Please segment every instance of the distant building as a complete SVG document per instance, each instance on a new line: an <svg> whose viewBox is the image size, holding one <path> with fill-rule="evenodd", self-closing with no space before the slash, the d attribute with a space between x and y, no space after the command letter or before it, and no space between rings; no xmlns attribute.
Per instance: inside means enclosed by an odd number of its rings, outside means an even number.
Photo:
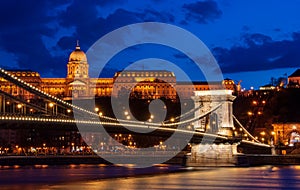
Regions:
<svg viewBox="0 0 300 190"><path fill-rule="evenodd" d="M137 97L143 99L154 99L163 97L169 99L176 99L177 95L177 91L180 92L181 98L188 98L192 96L195 90L224 89L224 88L232 90L235 92L239 89L232 79L227 79L217 82L190 82L192 83L176 81L176 77L173 72L164 70L140 70L117 72L113 78L89 78L89 66L86 55L80 48L78 42L75 49L70 55L67 65L67 74L65 78L41 78L38 72L27 70L11 70L10 73L18 77L28 83L40 89L45 92L57 97L67 100L73 98L80 98L103 97L117 96L121 93L129 90L131 91L130 96ZM20 96L26 99L31 99L35 96L28 92L14 85L2 78L0 81L0 90L1 90L14 96Z"/></svg>
<svg viewBox="0 0 300 190"><path fill-rule="evenodd" d="M276 87L270 84L262 86L261 87L260 85L259 90L264 91L271 91L276 90Z"/></svg>
<svg viewBox="0 0 300 190"><path fill-rule="evenodd" d="M299 88L300 86L300 69L297 69L296 71L289 76L288 77L288 88Z"/></svg>
<svg viewBox="0 0 300 190"><path fill-rule="evenodd" d="M273 123L272 126L273 126L274 136L274 143L279 144L277 143L282 143L285 145L294 146L295 143L300 143L300 123Z"/></svg>

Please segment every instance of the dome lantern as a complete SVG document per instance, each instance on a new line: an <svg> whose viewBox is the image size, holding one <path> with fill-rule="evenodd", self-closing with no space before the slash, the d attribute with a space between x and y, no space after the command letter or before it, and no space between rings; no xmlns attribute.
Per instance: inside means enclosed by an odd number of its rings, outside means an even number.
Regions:
<svg viewBox="0 0 300 190"><path fill-rule="evenodd" d="M77 42L75 50L70 54L69 58L69 62L75 61L79 61L81 63L86 63L87 61L86 54L81 50L79 45L79 41L77 39Z"/></svg>

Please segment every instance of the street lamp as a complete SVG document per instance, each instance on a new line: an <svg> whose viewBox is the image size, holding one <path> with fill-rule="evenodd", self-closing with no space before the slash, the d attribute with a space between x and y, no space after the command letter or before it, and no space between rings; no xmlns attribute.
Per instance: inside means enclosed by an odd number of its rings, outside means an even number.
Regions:
<svg viewBox="0 0 300 190"><path fill-rule="evenodd" d="M55 115L53 114L57 115L57 107L55 103L51 102L47 105L52 109L52 114Z"/></svg>
<svg viewBox="0 0 300 190"><path fill-rule="evenodd" d="M43 143L43 149L45 156L46 154L46 143Z"/></svg>
<svg viewBox="0 0 300 190"><path fill-rule="evenodd" d="M22 104L17 104L17 108L19 109L19 113L23 112L22 111Z"/></svg>
<svg viewBox="0 0 300 190"><path fill-rule="evenodd" d="M264 136L266 134L265 131L260 132L261 135Z"/></svg>
<svg viewBox="0 0 300 190"><path fill-rule="evenodd" d="M273 135L274 137L275 133L274 130L273 132L272 130L271 135Z"/></svg>

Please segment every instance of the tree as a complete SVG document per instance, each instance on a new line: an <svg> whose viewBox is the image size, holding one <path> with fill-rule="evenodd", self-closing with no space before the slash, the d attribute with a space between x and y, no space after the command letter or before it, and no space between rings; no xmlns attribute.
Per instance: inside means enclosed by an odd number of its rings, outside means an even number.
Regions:
<svg viewBox="0 0 300 190"><path fill-rule="evenodd" d="M285 77L281 77L275 78L276 77L271 77L270 82L271 85L274 86L279 87L283 87L287 82Z"/></svg>

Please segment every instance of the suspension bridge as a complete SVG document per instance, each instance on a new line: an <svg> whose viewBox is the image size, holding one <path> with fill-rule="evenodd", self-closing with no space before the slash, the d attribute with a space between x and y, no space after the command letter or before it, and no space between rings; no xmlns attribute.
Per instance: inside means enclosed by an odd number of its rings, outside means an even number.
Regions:
<svg viewBox="0 0 300 190"><path fill-rule="evenodd" d="M0 68L0 77L16 86L33 95L35 98L30 100L26 100L21 97L14 96L4 91L0 91L0 121L1 129L27 129L45 128L58 130L63 129L79 129L79 131L84 133L101 132L124 134L140 134L136 131L143 131L143 135L167 137L177 134L176 138L183 138L192 146L190 163L200 162L206 157L207 153L203 153L202 149L210 143L210 157L220 157L220 153L227 158L235 154L259 151L265 152L270 150L270 146L260 142L249 133L236 118L232 113L232 104L234 97L230 90L196 91L193 98L195 107L175 118L158 123L145 121L139 121L109 117L98 113L93 108L89 109L66 101L49 94L11 74L5 70ZM243 133L236 137L233 132L238 128ZM103 126L103 130L99 130L99 126ZM238 150L238 146L243 147L242 150Z"/></svg>

